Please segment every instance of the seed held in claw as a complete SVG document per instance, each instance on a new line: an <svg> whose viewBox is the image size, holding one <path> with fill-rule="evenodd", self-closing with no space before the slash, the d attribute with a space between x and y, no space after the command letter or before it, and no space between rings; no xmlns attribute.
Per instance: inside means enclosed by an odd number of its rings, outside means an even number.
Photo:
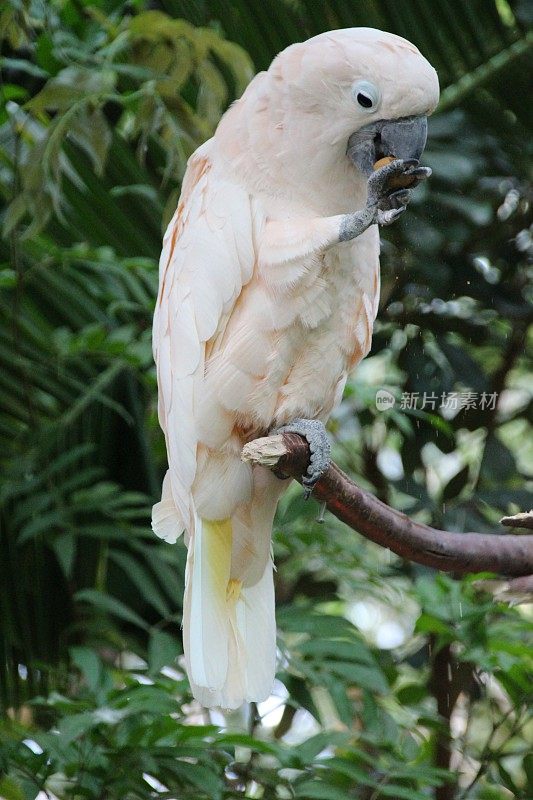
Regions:
<svg viewBox="0 0 533 800"><path fill-rule="evenodd" d="M388 182L389 187L394 189L403 188L408 188L416 183L416 179L414 176L406 175L398 175L390 178ZM389 164L396 159L394 156L386 156L376 161L373 165L373 170L376 171Z"/></svg>
<svg viewBox="0 0 533 800"><path fill-rule="evenodd" d="M395 160L395 156L388 156L380 159L375 162L373 166L373 170L376 171L384 166L388 165L390 163Z"/></svg>

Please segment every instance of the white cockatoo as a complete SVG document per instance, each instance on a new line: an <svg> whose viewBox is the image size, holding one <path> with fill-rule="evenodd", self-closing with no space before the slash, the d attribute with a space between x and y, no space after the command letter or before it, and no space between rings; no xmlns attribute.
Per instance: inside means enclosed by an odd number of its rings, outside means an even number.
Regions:
<svg viewBox="0 0 533 800"><path fill-rule="evenodd" d="M279 427L302 432L314 444L307 482L311 488L328 458L318 430L341 399L348 372L368 353L379 296L379 224L389 224L405 210L411 188L431 172L417 165L426 139L426 118L436 106L439 94L436 72L413 44L395 35L368 28L353 28L324 33L280 52L268 70L257 75L223 117L213 137L195 151L188 163L179 204L166 232L160 261L159 290L152 331L159 390L159 420L165 435L169 467L163 482L162 500L153 507L153 531L170 543L184 532L188 550L183 626L185 660L193 694L206 707L237 708L243 701L262 701L271 691L277 662L271 533L276 504L287 484L266 468L241 462L242 445Z"/></svg>

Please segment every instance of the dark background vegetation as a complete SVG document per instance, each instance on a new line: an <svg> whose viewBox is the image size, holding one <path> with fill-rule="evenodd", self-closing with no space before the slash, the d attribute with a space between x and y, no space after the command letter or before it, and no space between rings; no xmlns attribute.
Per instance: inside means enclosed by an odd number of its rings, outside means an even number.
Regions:
<svg viewBox="0 0 533 800"><path fill-rule="evenodd" d="M478 591L473 577L458 581L393 558L328 517L320 527L313 502L304 504L298 486L283 500L275 528L280 665L274 700L232 715L208 714L193 703L179 660L184 548L158 542L149 529L149 509L159 492L166 454L156 419L156 387L149 340L162 229L174 210L187 158L212 132L228 104L284 46L331 28L368 24L411 39L437 68L443 91L423 159L435 173L400 221L384 232L382 298L372 351L347 387L344 403L330 424L337 460L357 481L394 506L442 528L494 532L501 516L531 507L532 404L527 352L532 317L528 259L531 248L531 5L524 0L338 0L321 4L312 0L160 0L8 0L0 10L2 69L0 120L0 465L0 796L9 800L40 798L261 798L497 800L533 797L531 606L509 607ZM375 394L377 390L437 395L437 408L376 410ZM447 414L439 398L453 392L475 394L474 406ZM498 398L482 409L481 394Z"/></svg>

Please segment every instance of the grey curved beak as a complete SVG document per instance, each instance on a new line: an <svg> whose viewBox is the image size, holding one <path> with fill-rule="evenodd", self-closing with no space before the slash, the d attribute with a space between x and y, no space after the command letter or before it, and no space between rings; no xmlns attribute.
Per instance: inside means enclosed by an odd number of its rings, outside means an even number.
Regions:
<svg viewBox="0 0 533 800"><path fill-rule="evenodd" d="M414 159L418 161L423 153L427 136L427 116L414 116L393 120L379 120L353 133L348 141L347 153L352 162L367 176L372 174L374 163L381 158L388 156L393 156L398 159L410 160Z"/></svg>

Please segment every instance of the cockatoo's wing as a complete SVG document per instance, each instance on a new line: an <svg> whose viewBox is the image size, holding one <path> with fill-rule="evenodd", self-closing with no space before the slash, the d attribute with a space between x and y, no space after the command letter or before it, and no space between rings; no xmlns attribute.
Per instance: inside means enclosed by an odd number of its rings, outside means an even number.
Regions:
<svg viewBox="0 0 533 800"><path fill-rule="evenodd" d="M191 507L191 489L197 469L197 406L200 401L206 354L206 344L220 334L242 288L251 278L254 263L252 210L249 196L246 191L217 172L210 154L214 144L210 139L191 158L184 178L180 202L165 234L160 262L159 291L153 325L153 347L159 386L159 422L165 434L169 464L161 501L153 509L153 530L167 541L175 541L182 531L193 529L194 511ZM214 428L225 421L214 414L208 424Z"/></svg>
<svg viewBox="0 0 533 800"><path fill-rule="evenodd" d="M169 468L165 477L161 501L154 506L152 522L155 533L171 543L185 530L187 534L188 551L183 619L184 656L194 695L206 706L238 707L245 699L260 700L269 695L274 677L276 648L273 579L269 545L273 516L280 490L275 477L268 472L252 475L251 468L240 461L240 440L231 434L236 417L218 398L225 381L205 382L209 366L220 353L235 306L244 286L250 282L256 260L254 250L254 228L262 223L247 192L223 174L215 157L213 140L198 149L189 162L178 207L165 235L160 264L159 289L153 329L153 342L159 389L159 419L166 438ZM227 451L219 452L211 441L226 442L236 438ZM248 502L244 502L240 473Z"/></svg>

